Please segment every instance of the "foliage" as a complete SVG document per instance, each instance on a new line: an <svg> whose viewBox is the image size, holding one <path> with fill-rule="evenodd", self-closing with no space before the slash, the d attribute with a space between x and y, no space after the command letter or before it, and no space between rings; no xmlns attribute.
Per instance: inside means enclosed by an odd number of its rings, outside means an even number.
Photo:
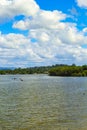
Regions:
<svg viewBox="0 0 87 130"><path fill-rule="evenodd" d="M10 69L4 70L0 70L0 74L4 75L7 74L49 74L51 76L87 76L87 65L79 66L74 65L76 64L68 65L60 64L58 65L57 63L56 65L50 66L45 66L37 67L23 68Z"/></svg>
<svg viewBox="0 0 87 130"><path fill-rule="evenodd" d="M49 74L51 76L87 76L87 65L80 66L72 65L70 66L65 66L55 67L50 69Z"/></svg>
<svg viewBox="0 0 87 130"><path fill-rule="evenodd" d="M43 67L38 67L24 68L17 68L13 70L8 69L10 70L0 70L0 74L4 75L5 74L36 74L34 73L40 74L44 74L48 73L48 72L51 67L49 66L46 67L42 66Z"/></svg>

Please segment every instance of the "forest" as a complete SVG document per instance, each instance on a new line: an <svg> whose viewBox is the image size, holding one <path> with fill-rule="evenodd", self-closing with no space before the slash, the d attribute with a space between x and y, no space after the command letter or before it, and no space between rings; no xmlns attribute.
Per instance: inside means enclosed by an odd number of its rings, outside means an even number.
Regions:
<svg viewBox="0 0 87 130"><path fill-rule="evenodd" d="M4 69L6 70L2 69L1 68L0 73L1 75L12 74L48 74L50 76L87 76L87 65L77 66L75 64L69 65L59 64L55 64L57 65L47 66L33 67L26 68L22 68L8 69Z"/></svg>

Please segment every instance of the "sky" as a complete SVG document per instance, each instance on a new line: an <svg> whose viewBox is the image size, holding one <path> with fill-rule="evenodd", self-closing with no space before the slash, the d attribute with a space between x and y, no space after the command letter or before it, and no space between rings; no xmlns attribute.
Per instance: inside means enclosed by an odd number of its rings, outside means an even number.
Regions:
<svg viewBox="0 0 87 130"><path fill-rule="evenodd" d="M87 0L34 0L0 0L0 67L21 67L25 68L26 67L41 66L45 66L59 64L73 64L80 65L87 64Z"/></svg>

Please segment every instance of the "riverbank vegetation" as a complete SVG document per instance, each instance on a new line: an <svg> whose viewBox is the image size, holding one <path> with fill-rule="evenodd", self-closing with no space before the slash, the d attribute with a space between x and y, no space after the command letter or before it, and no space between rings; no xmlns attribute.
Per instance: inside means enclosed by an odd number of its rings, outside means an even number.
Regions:
<svg viewBox="0 0 87 130"><path fill-rule="evenodd" d="M7 74L47 74L51 76L87 76L87 65L80 66L76 66L75 64L70 65L66 65L60 64L61 65L46 66L37 67L23 68L8 69L3 70L5 69L1 70L3 69L0 70L0 74L4 75Z"/></svg>
<svg viewBox="0 0 87 130"><path fill-rule="evenodd" d="M3 74L1 75L6 74L44 74L48 73L50 69L52 66L45 66L47 67L43 66L41 67L34 67L26 68L22 68L8 69L2 69L0 70L0 74Z"/></svg>
<svg viewBox="0 0 87 130"><path fill-rule="evenodd" d="M49 70L49 75L52 76L87 76L87 65L79 66L73 65L69 66L65 65L65 66L54 67Z"/></svg>

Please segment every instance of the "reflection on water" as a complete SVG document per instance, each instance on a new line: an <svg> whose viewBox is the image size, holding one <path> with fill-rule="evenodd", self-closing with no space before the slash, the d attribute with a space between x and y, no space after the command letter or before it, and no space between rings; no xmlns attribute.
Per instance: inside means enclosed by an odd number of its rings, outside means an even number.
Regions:
<svg viewBox="0 0 87 130"><path fill-rule="evenodd" d="M80 78L54 77L50 77L46 75L6 75L4 76L0 76L0 130L87 130L87 78L83 78L79 77ZM20 78L24 80L22 82Z"/></svg>

